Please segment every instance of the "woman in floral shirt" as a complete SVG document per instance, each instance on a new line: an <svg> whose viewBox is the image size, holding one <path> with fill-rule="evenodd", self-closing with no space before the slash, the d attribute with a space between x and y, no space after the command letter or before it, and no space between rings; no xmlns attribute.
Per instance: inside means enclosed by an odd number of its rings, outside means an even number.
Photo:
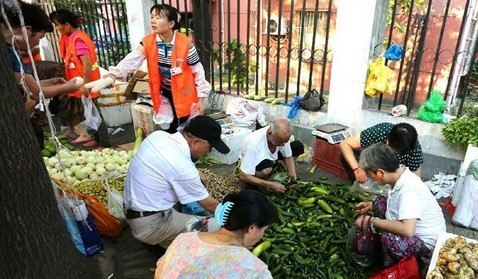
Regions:
<svg viewBox="0 0 478 279"><path fill-rule="evenodd" d="M247 248L252 246L262 238L267 227L277 219L277 208L258 192L250 190L245 190L238 193L227 195L222 204L219 204L216 210L215 218L221 223L222 227L218 232L194 232L184 233L178 236L169 247L164 256L158 260L155 278L272 278L267 265L251 253Z"/></svg>

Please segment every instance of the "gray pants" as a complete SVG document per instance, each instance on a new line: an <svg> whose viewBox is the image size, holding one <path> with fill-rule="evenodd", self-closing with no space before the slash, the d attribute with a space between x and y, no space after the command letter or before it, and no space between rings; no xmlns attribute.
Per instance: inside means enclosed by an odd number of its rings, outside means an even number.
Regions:
<svg viewBox="0 0 478 279"><path fill-rule="evenodd" d="M141 242L152 245L160 245L166 249L176 237L181 233L186 232L188 228L187 225L196 218L204 218L197 216L184 214L177 211L173 208L149 216L132 219L128 219L127 221L131 228L133 236ZM210 218L208 222L208 231L217 231L221 228L214 218Z"/></svg>

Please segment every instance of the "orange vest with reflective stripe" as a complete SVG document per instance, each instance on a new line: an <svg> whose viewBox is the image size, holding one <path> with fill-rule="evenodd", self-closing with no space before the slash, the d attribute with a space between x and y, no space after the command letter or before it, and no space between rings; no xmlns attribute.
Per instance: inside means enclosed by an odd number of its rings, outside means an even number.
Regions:
<svg viewBox="0 0 478 279"><path fill-rule="evenodd" d="M70 80L73 78L78 76L83 77L83 65L81 59L77 56L76 51L75 41L78 39L82 40L89 48L89 54L92 65L92 70L90 76L90 82L100 79L100 72L95 51L95 47L92 40L90 38L84 31L80 30L74 34L69 43L68 44L68 39L69 35L62 35L60 39L60 56L64 59L65 65L65 70L66 80ZM69 97L81 98L82 94L80 91L76 91L68 93ZM96 98L99 96L99 92L90 92L91 98Z"/></svg>
<svg viewBox="0 0 478 279"><path fill-rule="evenodd" d="M197 103L198 100L194 78L191 68L187 63L187 59L190 48L191 39L186 36L176 32L171 57L171 69L178 67L183 71L179 74L173 75L171 77L171 89L176 115L179 118L190 115L191 107L193 103ZM143 44L148 67L148 71L151 99L152 99L155 112L159 112L160 102L161 76L159 71L158 58L158 51L156 34L152 33L143 38Z"/></svg>

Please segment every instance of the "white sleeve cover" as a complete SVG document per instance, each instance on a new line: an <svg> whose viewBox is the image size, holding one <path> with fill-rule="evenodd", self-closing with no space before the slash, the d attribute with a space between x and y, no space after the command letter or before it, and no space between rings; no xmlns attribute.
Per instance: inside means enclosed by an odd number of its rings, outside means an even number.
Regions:
<svg viewBox="0 0 478 279"><path fill-rule="evenodd" d="M129 73L132 73L139 68L142 64L145 58L145 55L139 51L135 50L131 52L122 60L115 66L110 66L109 69L110 73L114 74L117 77L122 80L126 80L125 79Z"/></svg>

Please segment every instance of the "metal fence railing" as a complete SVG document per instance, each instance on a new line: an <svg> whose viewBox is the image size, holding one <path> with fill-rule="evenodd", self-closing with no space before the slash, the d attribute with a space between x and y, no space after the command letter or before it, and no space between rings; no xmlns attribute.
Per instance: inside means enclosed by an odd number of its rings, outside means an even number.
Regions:
<svg viewBox="0 0 478 279"><path fill-rule="evenodd" d="M206 1L196 0L165 0L160 2L178 8L182 16L182 26L194 39L207 74L214 90L239 94L250 94L279 97L286 101L313 88L317 89L321 95L328 94L332 53L330 42L334 32L336 9L332 0L324 1L279 0L275 1L229 0ZM185 15L192 15L192 20Z"/></svg>
<svg viewBox="0 0 478 279"><path fill-rule="evenodd" d="M131 51L129 40L129 36L125 2L121 0L98 0L94 1L76 0L55 0L53 1L42 1L41 5L48 14L53 11L60 8L67 9L84 18L84 22L79 27L90 35L96 47L99 65L104 68L115 65ZM56 31L48 37L53 46L57 61L62 60L58 56L58 35Z"/></svg>
<svg viewBox="0 0 478 279"><path fill-rule="evenodd" d="M451 0L402 1L391 0L389 10L389 19L384 44L387 48L394 44L403 45L405 51L402 60L395 62L386 60L386 64L392 69L394 74L392 81L394 91L391 96L381 94L376 103L378 110L387 110L391 107L400 104L406 104L409 114L429 98L432 90L439 89L444 99L448 98L450 82L457 58L463 54L458 51L459 43L463 35L463 30L468 11L470 0L458 1L451 10ZM373 53L377 57L382 55L382 44L375 48L381 51ZM465 97L466 93L461 95Z"/></svg>

